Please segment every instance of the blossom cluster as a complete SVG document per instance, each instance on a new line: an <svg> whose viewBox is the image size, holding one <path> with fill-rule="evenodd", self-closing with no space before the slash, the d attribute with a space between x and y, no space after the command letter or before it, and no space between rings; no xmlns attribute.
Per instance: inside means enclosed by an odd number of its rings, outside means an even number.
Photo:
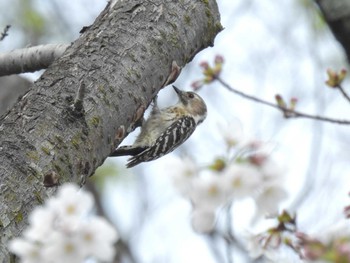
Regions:
<svg viewBox="0 0 350 263"><path fill-rule="evenodd" d="M344 220L336 224L324 229L316 234L312 235L308 234L299 230L296 223L296 216L291 216L288 212L284 211L274 219L277 221L276 225L257 235L251 235L248 245L248 249L251 257L256 258L263 256L270 260L274 260L279 249L284 245L292 250L305 262L350 262L350 240L349 236L350 230L348 222Z"/></svg>
<svg viewBox="0 0 350 263"><path fill-rule="evenodd" d="M44 205L35 208L29 216L29 224L28 228L24 230L23 235L10 241L9 246L10 251L20 257L21 262L32 263L38 263L42 262L49 263L63 262L68 263L79 263L88 258L92 258L104 261L112 261L115 253L113 246L118 237L116 230L104 218L90 214L94 204L93 196L89 193L79 189L76 185L70 184L64 184L58 191L57 196L48 199Z"/></svg>
<svg viewBox="0 0 350 263"><path fill-rule="evenodd" d="M277 213L280 202L286 198L287 194L282 185L281 169L279 169L277 164L272 160L271 155L267 150L267 144L254 140L239 143L237 139L229 135L223 135L228 149L227 157L218 158L210 165L202 167L190 159L174 160L175 171L173 175L174 183L179 192L191 201L193 209L192 218L192 225L195 231L204 233L208 233L214 230L216 219L216 212L218 208L235 201L239 201L246 198L252 198L256 205L257 215Z"/></svg>
<svg viewBox="0 0 350 263"><path fill-rule="evenodd" d="M223 66L224 60L223 56L219 55L216 55L214 61L214 65L210 66L208 62L204 61L200 63L200 67L202 68L203 72L204 78L194 82L191 85L194 90L199 90L203 85L208 84L214 81L220 74Z"/></svg>
<svg viewBox="0 0 350 263"><path fill-rule="evenodd" d="M253 258L258 258L262 256L273 261L276 257L276 253L279 248L284 244L296 250L298 249L296 243L298 242L296 236L297 229L296 220L296 216L290 215L286 210L281 213L274 218L270 218L277 221L275 226L271 227L265 231L256 235L251 235L247 236L247 246L249 254Z"/></svg>

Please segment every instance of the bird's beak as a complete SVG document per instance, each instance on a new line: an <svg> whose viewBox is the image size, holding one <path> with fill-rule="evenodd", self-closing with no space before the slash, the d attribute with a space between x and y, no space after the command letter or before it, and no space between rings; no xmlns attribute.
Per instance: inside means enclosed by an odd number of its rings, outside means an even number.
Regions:
<svg viewBox="0 0 350 263"><path fill-rule="evenodd" d="M174 86L172 86L177 94L180 94L181 92L181 90L177 88L177 87L173 85Z"/></svg>
<svg viewBox="0 0 350 263"><path fill-rule="evenodd" d="M173 84L173 87L179 98L182 103L186 104L187 102L185 94L185 92L179 89L175 86Z"/></svg>

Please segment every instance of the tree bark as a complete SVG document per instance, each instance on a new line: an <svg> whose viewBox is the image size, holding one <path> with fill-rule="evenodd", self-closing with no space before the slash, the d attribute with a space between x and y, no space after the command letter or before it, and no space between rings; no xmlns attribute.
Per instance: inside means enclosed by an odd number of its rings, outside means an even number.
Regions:
<svg viewBox="0 0 350 263"><path fill-rule="evenodd" d="M28 212L56 190L53 186L69 181L84 183L85 178L93 174L95 170L133 129L136 122L140 119L153 98L162 87L170 72L172 61L182 66L190 61L197 52L213 44L214 37L222 29L215 0L190 0L174 1L154 0L150 1L138 0L133 1L111 1L95 21L66 51L63 56L54 62L34 85L8 113L0 121L0 262L9 262L9 254L6 247L7 241L18 234L25 228Z"/></svg>
<svg viewBox="0 0 350 263"><path fill-rule="evenodd" d="M65 44L49 44L47 45L42 45L21 49L15 50L8 52L4 53L0 53L0 76L5 76L13 74L17 74L27 72L33 72L41 69L45 69L56 59L61 56L69 45Z"/></svg>
<svg viewBox="0 0 350 263"><path fill-rule="evenodd" d="M336 38L343 47L347 57L347 61L350 63L350 0L315 0L324 16L325 19L333 33Z"/></svg>

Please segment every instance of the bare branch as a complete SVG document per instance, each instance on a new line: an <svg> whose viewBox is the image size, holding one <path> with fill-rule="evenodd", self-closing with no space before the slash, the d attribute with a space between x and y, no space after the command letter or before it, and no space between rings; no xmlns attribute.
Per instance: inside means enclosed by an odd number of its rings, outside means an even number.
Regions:
<svg viewBox="0 0 350 263"><path fill-rule="evenodd" d="M350 97L346 92L341 85L339 85L335 88L339 89L339 90L347 101L350 102Z"/></svg>
<svg viewBox="0 0 350 263"><path fill-rule="evenodd" d="M124 240L121 236L115 245L116 254L113 262L116 263L123 262L123 259L127 258L129 263L137 263L137 261L130 247L128 240ZM87 190L93 195L95 202L96 209L97 214L105 218L110 223L114 226L118 233L120 235L119 226L115 223L115 219L113 222L111 220L105 212L105 210L102 203L101 196L96 187L95 183L93 183L90 179L85 185Z"/></svg>
<svg viewBox="0 0 350 263"><path fill-rule="evenodd" d="M0 76L2 76L27 72L33 72L38 70L47 68L56 58L61 57L64 52L69 45L67 44L50 44L46 45L41 45L33 47L22 49L14 50L7 53L0 53Z"/></svg>
<svg viewBox="0 0 350 263"><path fill-rule="evenodd" d="M0 41L2 41L7 35L8 37L8 32L11 26L10 25L6 25L6 26L0 36Z"/></svg>
<svg viewBox="0 0 350 263"><path fill-rule="evenodd" d="M322 121L332 123L340 124L344 125L348 125L350 124L350 120L343 120L337 119L321 116L309 114L285 108L275 104L245 93L235 89L225 82L219 77L215 77L215 79L219 81L227 90L247 99L266 105L279 110L282 112L285 118L305 118Z"/></svg>

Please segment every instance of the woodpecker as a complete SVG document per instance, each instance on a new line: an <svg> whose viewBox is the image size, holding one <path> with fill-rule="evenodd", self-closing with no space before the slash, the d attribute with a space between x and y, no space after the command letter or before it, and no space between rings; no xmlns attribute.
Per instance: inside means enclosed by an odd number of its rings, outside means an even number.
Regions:
<svg viewBox="0 0 350 263"><path fill-rule="evenodd" d="M149 117L141 127L141 131L133 145L123 146L116 149L110 156L120 156L129 155L133 156L128 160L127 169L141 163L151 161L159 158L171 152L187 140L199 124L205 120L207 113L207 108L203 99L197 94L193 92L185 92L173 86L174 89L177 94L179 101L175 105L159 110L156 99L155 100Z"/></svg>

